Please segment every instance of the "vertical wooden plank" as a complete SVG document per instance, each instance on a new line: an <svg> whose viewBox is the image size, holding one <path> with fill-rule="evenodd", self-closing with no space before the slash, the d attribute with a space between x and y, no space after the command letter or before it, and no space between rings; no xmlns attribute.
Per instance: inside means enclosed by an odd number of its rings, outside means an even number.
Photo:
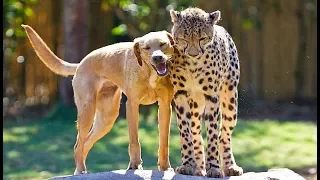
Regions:
<svg viewBox="0 0 320 180"><path fill-rule="evenodd" d="M264 71L264 76L263 80L265 84L264 85L264 97L267 99L273 98L270 96L270 92L275 89L274 88L275 80L276 68L273 60L277 59L276 53L277 51L277 47L276 49L278 42L277 38L277 33L278 31L273 27L277 27L279 23L278 23L275 10L272 6L273 1L267 1L268 7L265 13L264 20L263 18L264 24L264 35L263 39L264 45L263 55L264 57L263 61Z"/></svg>
<svg viewBox="0 0 320 180"><path fill-rule="evenodd" d="M277 81L279 84L275 93L276 98L287 99L291 99L294 97L295 89L295 82L294 75L296 63L297 47L298 42L297 39L298 32L297 31L297 20L295 16L294 16L297 9L297 0L290 1L279 1L281 9L281 14L278 21L282 22L278 25L279 37L279 44L278 48L280 52L279 53L279 59L274 63L279 65L278 74L279 81Z"/></svg>
<svg viewBox="0 0 320 180"><path fill-rule="evenodd" d="M316 10L317 12L316 5L317 1L308 1L306 5L304 12L307 23L306 31L307 33L306 37L307 37L307 44L305 61L306 63L304 81L305 81L305 85L303 93L303 97L307 99L311 99L318 96L317 95L317 45L316 41L317 37L316 28L317 24L316 19Z"/></svg>

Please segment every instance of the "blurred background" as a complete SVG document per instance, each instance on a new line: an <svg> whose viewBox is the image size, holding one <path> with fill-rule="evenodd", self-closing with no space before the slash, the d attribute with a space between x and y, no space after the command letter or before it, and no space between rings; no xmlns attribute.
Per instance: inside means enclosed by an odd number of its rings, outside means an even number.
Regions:
<svg viewBox="0 0 320 180"><path fill-rule="evenodd" d="M27 24L34 28L55 54L69 62L80 62L82 58L92 50L111 44L124 41L130 41L151 31L172 30L169 9L182 10L190 6L196 6L208 12L220 10L222 19L218 24L224 27L231 35L236 43L240 58L241 74L239 89L239 120L234 132L233 141L234 151L237 162L246 171L264 171L273 167L285 167L293 169L308 179L316 179L316 164L317 70L317 0L189 0L37 0L3 0L3 7L3 52L3 67L4 169L4 179L40 179L57 175L72 174L74 170L73 151L76 135L76 114L71 83L72 77L63 78L54 74L39 60L26 36L20 24ZM126 98L123 94L119 117L110 133L95 144L88 157L87 166L90 172L107 171L126 168L129 159L127 151L128 141L127 123L125 119L125 104ZM158 144L154 137L158 137L157 124L157 104L149 106L141 106L140 115L140 138L145 169L156 169ZM179 136L175 117L173 113L170 142L170 159L173 167L179 166L180 160Z"/></svg>

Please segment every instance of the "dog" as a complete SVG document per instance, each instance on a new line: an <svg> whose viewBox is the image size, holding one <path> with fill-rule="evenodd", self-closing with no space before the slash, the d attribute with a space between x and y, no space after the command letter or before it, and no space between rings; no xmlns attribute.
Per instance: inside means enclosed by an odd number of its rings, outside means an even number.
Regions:
<svg viewBox="0 0 320 180"><path fill-rule="evenodd" d="M40 60L51 70L55 73L63 76L74 75L72 82L74 93L74 98L78 113L76 122L78 131L77 138L74 148L74 158L76 166L74 174L81 174L88 173L85 162L88 153L94 143L108 133L111 129L119 113L120 101L122 92L127 96L126 109L129 137L129 151L130 161L127 169L142 169L141 149L138 134L139 104L146 105L152 104L158 101L159 109L158 113L159 133L158 165L158 169L163 171L171 168L169 160L169 149L168 149L171 115L172 111L171 107L171 103L173 96L173 87L168 76L168 65L170 56L174 53L174 41L170 33L165 31L151 32L141 37L136 38L133 42L123 42L110 45L94 50L82 59L80 63L70 63L61 59L54 54L33 28L27 25L22 25L32 46Z"/></svg>

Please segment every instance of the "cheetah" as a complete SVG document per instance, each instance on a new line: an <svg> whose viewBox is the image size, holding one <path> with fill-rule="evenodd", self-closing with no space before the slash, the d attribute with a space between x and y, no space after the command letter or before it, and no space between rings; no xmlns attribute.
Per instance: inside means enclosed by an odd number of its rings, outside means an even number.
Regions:
<svg viewBox="0 0 320 180"><path fill-rule="evenodd" d="M173 58L169 68L170 70L170 78L173 85L175 94L173 100L177 117L177 123L179 128L180 134L181 151L182 165L176 168L176 171L181 174L213 177L238 176L243 174L243 169L236 164L232 151L231 135L236 124L237 120L238 95L237 88L240 76L240 68L238 55L236 47L230 35L223 27L216 25L221 16L219 10L209 13L198 8L190 7L182 11L177 11L171 10L170 15L173 26L171 31L175 41L176 54ZM204 119L206 128L207 143L204 154L203 139L201 135L201 120ZM219 157L221 162L221 170L220 168Z"/></svg>

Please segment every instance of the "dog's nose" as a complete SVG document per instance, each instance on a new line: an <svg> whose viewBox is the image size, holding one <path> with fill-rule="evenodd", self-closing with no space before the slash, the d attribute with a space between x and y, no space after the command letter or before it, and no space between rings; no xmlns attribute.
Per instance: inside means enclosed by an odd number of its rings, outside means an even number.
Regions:
<svg viewBox="0 0 320 180"><path fill-rule="evenodd" d="M162 61L162 56L158 55L154 56L152 56L153 61L157 62Z"/></svg>

